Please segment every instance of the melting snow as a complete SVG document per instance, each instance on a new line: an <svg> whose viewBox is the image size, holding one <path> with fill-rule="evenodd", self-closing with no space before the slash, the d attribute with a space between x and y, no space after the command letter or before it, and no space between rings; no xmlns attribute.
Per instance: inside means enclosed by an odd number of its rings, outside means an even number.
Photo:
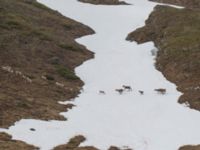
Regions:
<svg viewBox="0 0 200 150"><path fill-rule="evenodd" d="M200 144L200 113L177 103L178 98L181 94L176 90L176 86L165 79L162 74L155 69L154 64L154 57L150 51L155 48L152 42L139 45L125 41L127 34L139 27L143 26L145 21L154 8L155 4L146 0L127 0L127 2L134 4L129 6L98 6L80 3L74 0L39 0L39 1L69 17L88 25L96 31L96 34L77 39L78 42L85 45L91 50L95 52L95 59L86 62L76 69L76 73L85 82L84 91L80 95L73 103L78 106L68 112L61 114L68 118L68 121L44 121L27 119L23 119L11 126L6 132L12 135L14 139L22 140L40 147L43 150L47 150L51 149L55 146L66 143L72 137L80 134L84 135L88 140L81 145L93 145L102 150L106 150L111 145L122 147L127 146L136 150L177 150L179 146L187 144ZM130 92L127 91L120 95L115 90L123 85L130 85L134 90ZM154 92L155 88L163 88L167 89L167 93L163 96ZM99 94L99 90L103 90L107 94ZM144 95L140 95L139 90L144 91ZM34 127L35 132L29 130Z"/></svg>

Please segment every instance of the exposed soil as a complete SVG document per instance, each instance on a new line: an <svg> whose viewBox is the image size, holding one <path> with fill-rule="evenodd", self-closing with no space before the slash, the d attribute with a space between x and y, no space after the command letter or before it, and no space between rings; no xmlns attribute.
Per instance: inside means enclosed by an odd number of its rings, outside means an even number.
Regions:
<svg viewBox="0 0 200 150"><path fill-rule="evenodd" d="M84 3L88 3L98 5L127 5L129 4L123 1L115 0L77 0Z"/></svg>
<svg viewBox="0 0 200 150"><path fill-rule="evenodd" d="M160 2L161 3L165 3L177 5L183 6L189 8L196 9L200 9L200 1L198 0L149 0L151 1Z"/></svg>
<svg viewBox="0 0 200 150"><path fill-rule="evenodd" d="M27 144L26 143L14 140L11 139L11 136L10 136L5 133L0 133L0 150L37 150L39 149L35 147Z"/></svg>
<svg viewBox="0 0 200 150"><path fill-rule="evenodd" d="M159 49L156 60L156 65L157 69L161 71L168 80L176 84L179 88L176 88L184 94L179 98L179 103L186 103L191 108L198 110L200 110L200 47L200 11L196 9L177 9L165 6L156 6L154 10L151 14L146 22L146 26L138 29L128 35L127 40L133 41L137 41L139 43L143 43L149 41L154 41L155 45ZM187 146L180 149L182 150L197 150L196 147ZM199 149L198 145L197 149Z"/></svg>
<svg viewBox="0 0 200 150"><path fill-rule="evenodd" d="M64 117L60 116L59 113L64 111L68 108L72 108L71 104L66 106L58 104L58 101L62 101L73 98L78 94L83 84L83 83L74 73L74 68L79 65L84 61L93 57L93 53L89 51L83 46L75 42L75 38L94 33L95 32L88 27L75 21L65 17L55 11L51 10L43 5L38 3L34 0L0 0L0 80L0 127L8 127L17 121L23 118L30 118L48 120L55 119L64 120Z"/></svg>

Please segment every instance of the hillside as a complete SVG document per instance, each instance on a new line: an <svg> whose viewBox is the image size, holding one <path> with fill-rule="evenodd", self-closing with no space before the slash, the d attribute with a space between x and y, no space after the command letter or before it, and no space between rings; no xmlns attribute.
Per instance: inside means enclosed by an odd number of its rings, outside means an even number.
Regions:
<svg viewBox="0 0 200 150"><path fill-rule="evenodd" d="M91 52L87 51L85 47L78 44L73 40L76 38L87 34L91 34L94 32L87 27L68 18L63 17L58 13L34 1L20 0L1 0L0 3L1 9L0 20L0 45L0 49L1 53L0 58L0 76L1 84L0 103L1 107L0 112L1 116L0 121L0 127L7 127L11 125L16 121L22 118L33 118L49 120L52 119L65 119L59 115L60 112L65 110L66 106L58 104L57 101L65 100L68 98L72 98L79 92L80 88L83 84L78 77L74 74L73 69L84 61L94 56Z"/></svg>
<svg viewBox="0 0 200 150"><path fill-rule="evenodd" d="M199 47L200 39L200 25L200 12L196 10L192 10L184 9L179 10L174 8L162 6L157 6L154 11L146 22L146 26L135 31L128 36L127 40L135 40L139 43L150 41L154 41L156 45L159 49L158 55L156 61L156 65L159 70L171 81L177 84L179 90L184 93L179 100L180 103L188 102L190 105L190 107L195 109L200 110L200 77L199 79L200 73L200 51Z"/></svg>
<svg viewBox="0 0 200 150"><path fill-rule="evenodd" d="M1 33L0 40L0 81L1 79L0 108L0 127L7 127L13 124L14 122L23 118L31 118L48 120L53 119L65 119L59 115L59 113L66 110L66 106L58 104L58 101L61 101L75 97L79 92L83 83L74 73L73 69L84 61L94 56L83 46L78 44L73 40L84 35L94 33L91 29L83 25L68 18L64 17L57 12L49 9L33 0L0 0L0 35Z"/></svg>

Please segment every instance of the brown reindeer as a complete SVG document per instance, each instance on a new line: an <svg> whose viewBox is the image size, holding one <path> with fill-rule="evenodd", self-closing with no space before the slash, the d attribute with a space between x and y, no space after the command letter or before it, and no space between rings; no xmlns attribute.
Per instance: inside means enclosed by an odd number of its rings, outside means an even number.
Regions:
<svg viewBox="0 0 200 150"><path fill-rule="evenodd" d="M124 90L132 91L132 90L131 86L123 85L122 88L123 86Z"/></svg>
<svg viewBox="0 0 200 150"><path fill-rule="evenodd" d="M99 94L104 94L105 96L106 92L101 90L100 89Z"/></svg>
<svg viewBox="0 0 200 150"><path fill-rule="evenodd" d="M144 95L144 91L139 90L138 92L142 95Z"/></svg>
<svg viewBox="0 0 200 150"><path fill-rule="evenodd" d="M124 89L115 89L115 91L116 91L121 95L124 91Z"/></svg>
<svg viewBox="0 0 200 150"><path fill-rule="evenodd" d="M156 89L154 90L160 94L166 94L166 89L160 88L158 89Z"/></svg>

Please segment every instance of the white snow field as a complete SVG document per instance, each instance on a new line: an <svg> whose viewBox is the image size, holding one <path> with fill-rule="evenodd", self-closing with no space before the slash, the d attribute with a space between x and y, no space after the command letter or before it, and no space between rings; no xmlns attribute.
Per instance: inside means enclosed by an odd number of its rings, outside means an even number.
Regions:
<svg viewBox="0 0 200 150"><path fill-rule="evenodd" d="M66 113L62 113L69 121L44 121L29 119L23 119L16 123L8 129L1 129L12 135L14 139L21 140L39 147L43 150L48 150L60 144L65 144L71 138L76 135L84 135L87 139L81 146L93 145L102 150L106 150L112 145L118 146L122 148L126 146L135 150L177 150L180 146L188 144L200 144L200 113L176 102L181 94L176 90L176 86L166 80L160 72L155 69L154 64L154 56L151 55L151 50L155 48L153 43L150 42L140 45L126 41L125 39L128 33L144 25L145 20L146 20L156 4L145 0L126 0L134 5L126 6L98 6L81 3L75 0L38 0L42 3L60 12L66 16L72 18L89 26L95 30L96 34L77 39L78 42L84 45L95 53L95 58L86 62L82 65L76 68L76 72L81 79L85 82L84 91L72 102L77 106ZM127 91L120 95L115 90L123 85L130 85L134 90L130 92ZM167 93L163 95L159 94L153 90L157 88L163 88L167 89ZM144 95L139 95L138 90L144 91ZM104 90L106 94L99 94L99 90ZM30 131L30 128L35 128L37 131Z"/></svg>

